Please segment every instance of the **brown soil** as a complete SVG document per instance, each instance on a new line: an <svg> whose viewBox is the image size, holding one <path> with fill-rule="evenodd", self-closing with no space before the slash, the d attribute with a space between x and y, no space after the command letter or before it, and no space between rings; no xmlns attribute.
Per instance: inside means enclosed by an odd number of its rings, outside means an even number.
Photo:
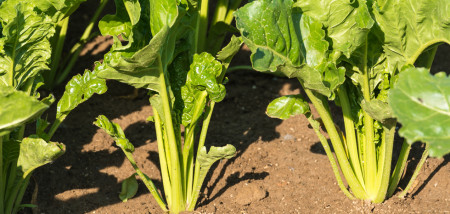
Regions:
<svg viewBox="0 0 450 214"><path fill-rule="evenodd" d="M200 213L397 213L450 213L450 176L449 155L439 159L430 158L424 165L414 190L404 199L393 197L381 204L371 204L367 202L350 200L340 191L328 160L321 145L304 116L297 116L284 121L269 118L265 114L265 109L269 102L280 95L300 93L298 82L251 71L239 71L228 74L227 95L224 101L216 105L207 138L207 146L218 146L229 144L236 146L237 154L233 159L221 161L213 166L206 180L196 211ZM108 81L109 90L106 94L94 97L72 112L55 135L53 140L65 143L67 147L67 153L53 163L40 168L33 174L39 188L37 203L39 207L36 213L163 213L141 181L137 195L126 203L122 203L118 197L122 181L134 172L131 166L120 149L113 145L112 139L92 124L98 115L103 114L121 125L127 136L136 148L134 156L140 168L154 180L155 184L161 189L156 138L153 124L144 120L152 113L145 91L140 91L139 95L134 101L120 97L132 93L133 88L113 81ZM84 50L81 62L74 71L79 73L86 68L92 68L93 61L100 59L110 40L99 37ZM450 48L447 46L438 50L437 58L440 63L434 67L448 72L449 66L448 59ZM243 51L235 60L235 64L247 63L249 52ZM33 191L35 181L30 183L30 192ZM26 214L32 210L25 210Z"/></svg>

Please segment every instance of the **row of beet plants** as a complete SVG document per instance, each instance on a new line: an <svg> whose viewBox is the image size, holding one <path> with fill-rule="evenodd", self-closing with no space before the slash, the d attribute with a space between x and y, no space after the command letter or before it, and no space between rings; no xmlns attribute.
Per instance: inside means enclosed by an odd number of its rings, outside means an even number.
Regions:
<svg viewBox="0 0 450 214"><path fill-rule="evenodd" d="M163 211L174 213L194 210L203 183L212 164L220 159L233 157L237 150L231 145L208 148L205 144L208 127L215 104L223 100L226 93L224 84L231 60L244 42L250 48L252 66L257 71L278 73L298 80L309 100L320 116L314 119L308 103L300 94L280 97L268 104L267 115L284 120L299 113L306 116L325 149L340 188L347 196L379 203L393 195L404 172L412 142L420 141L426 143L426 148L409 184L413 182L427 156L440 157L450 152L450 80L445 73L428 74L438 45L450 42L450 7L446 0L420 0L412 1L390 0L317 1L307 0L255 0L240 8L241 0L219 0L214 2L206 0L115 0L116 14L104 16L99 23L99 29L103 35L113 37L114 43L102 62L96 64L95 69L73 77L66 86L66 91L58 103L55 122L50 123L41 115L55 100L53 96L41 97L38 90L43 84L50 88L63 81L68 72L59 64L68 18L83 0L54 1L50 0L30 1L24 4L17 0L0 1L1 38L0 42L0 163L0 213L16 213L20 208L31 206L21 202L33 170L56 159L65 152L64 144L50 141L57 128L73 109L96 93L100 94L106 91L105 79L117 80L137 88L147 89L153 114L147 119L155 123L163 190L157 189L153 182L138 166L133 157L134 146L126 137L119 125L100 114L94 124L107 132L121 149L135 170L122 184L121 200L126 201L134 196L137 190L137 176L141 179ZM69 69L78 55L79 46L88 39L92 26L108 0L103 0L68 62ZM403 127L398 132L405 140L396 163L392 164L394 138L399 121ZM336 125L329 106L330 100L342 109L343 129ZM36 123L35 133L25 137L25 127L32 122ZM327 131L331 145L321 131ZM350 188L345 187L339 169ZM240 36L225 37L229 32ZM230 25L236 17L236 27ZM409 186L399 196L405 196Z"/></svg>

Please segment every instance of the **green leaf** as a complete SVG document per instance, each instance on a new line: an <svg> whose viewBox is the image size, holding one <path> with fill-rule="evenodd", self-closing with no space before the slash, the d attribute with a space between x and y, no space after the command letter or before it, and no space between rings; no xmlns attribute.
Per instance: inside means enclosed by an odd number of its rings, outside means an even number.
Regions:
<svg viewBox="0 0 450 214"><path fill-rule="evenodd" d="M212 146L211 147L208 153L205 146L201 148L197 157L198 158L198 162L200 165L200 176L198 177L203 178L203 179L199 179L203 184L203 180L206 175L210 167L217 161L224 158L228 159L233 157L234 156L236 152L236 148L233 146L229 144L225 145L227 146L220 147L216 147Z"/></svg>
<svg viewBox="0 0 450 214"><path fill-rule="evenodd" d="M327 35L332 39L333 49L338 50L345 54L349 58L351 53L363 44L366 40L366 36L370 29L373 25L374 21L371 17L365 0L356 0L352 1L344 0L324 1L308 0L303 0L295 2L295 6L301 8L304 14L309 16L323 23L325 28L327 28Z"/></svg>
<svg viewBox="0 0 450 214"><path fill-rule="evenodd" d="M293 14L292 8L293 0L285 0L287 1L277 0L272 1L266 0L254 1L246 5L235 12L236 22L237 27L241 32L242 38L252 52L251 59L254 69L260 71L273 71L282 70L285 75L289 77L295 77L298 69L304 62L305 58L300 42L301 40L300 35L297 36L296 27L292 17L300 14Z"/></svg>
<svg viewBox="0 0 450 214"><path fill-rule="evenodd" d="M123 181L122 182L122 187L120 195L119 193L119 197L123 202L127 202L127 200L132 198L133 197L134 197L137 192L138 188L138 183L136 179L135 174L133 174L128 178Z"/></svg>
<svg viewBox="0 0 450 214"><path fill-rule="evenodd" d="M374 14L379 25L384 33L385 41L384 47L391 69L396 68L400 69L407 64L412 65L418 57L427 47L440 42L450 43L450 13L450 9L448 0L417 0L413 1L393 0L387 0L383 2L374 4Z"/></svg>
<svg viewBox="0 0 450 214"><path fill-rule="evenodd" d="M128 38L131 32L132 28L132 24L128 13L123 2L123 0L115 0L116 11L116 15L107 15L102 18L98 23L98 27L102 35L106 36L107 35L113 36L117 36L122 34L125 38Z"/></svg>
<svg viewBox="0 0 450 214"><path fill-rule="evenodd" d="M15 90L14 88L2 86L0 84L0 131L14 128L24 124L27 122L43 113L49 106L45 103L39 101L34 97L28 95L24 92Z"/></svg>
<svg viewBox="0 0 450 214"><path fill-rule="evenodd" d="M243 42L241 37L237 37L233 35L229 44L225 46L222 50L217 53L217 60L223 61L222 62L226 69L229 65L231 61L235 54L239 51L241 46L242 46Z"/></svg>
<svg viewBox="0 0 450 214"><path fill-rule="evenodd" d="M202 52L204 53L194 55L192 65L191 63L190 69L187 75L186 84L192 88L198 90L206 90L208 93L210 99L216 102L222 101L226 93L224 85L220 84L219 80L218 80L222 73L222 66L220 62L215 59L212 55L206 52Z"/></svg>
<svg viewBox="0 0 450 214"><path fill-rule="evenodd" d="M152 12L150 13L150 17L151 23L150 21L151 31L154 36L164 28L167 27L172 27L174 24L178 16L177 0L163 0L165 1L157 0L149 0L150 2L150 9Z"/></svg>
<svg viewBox="0 0 450 214"><path fill-rule="evenodd" d="M54 24L51 19L42 16L20 4L14 8L15 16L8 22L6 22L2 32L3 36L0 40L3 48L0 52L0 85L8 85L17 88L21 88L27 80L37 75L41 72L48 69L48 65L51 55L51 50L48 38L52 36L54 32ZM0 7L0 19L5 22L3 15Z"/></svg>
<svg viewBox="0 0 450 214"><path fill-rule="evenodd" d="M388 103L375 99L374 99L370 101L362 100L361 105L362 109L369 114L369 116L383 124L395 124L395 117L393 113L391 108Z"/></svg>
<svg viewBox="0 0 450 214"><path fill-rule="evenodd" d="M309 113L310 109L308 103L303 99L302 95L298 94L299 95L288 95L280 97L274 100L269 104L267 108L266 113L269 117L276 118L278 118L284 120L296 115Z"/></svg>
<svg viewBox="0 0 450 214"><path fill-rule="evenodd" d="M325 31L322 29L323 25L313 18L302 15L300 8L293 8L293 2L290 0L283 1L279 0L272 1L264 0L250 2L235 13L237 26L241 32L243 40L252 52L251 58L253 69L260 71L280 71L290 78L299 78L305 87L331 98L335 97L333 92L345 81L345 71L341 68L338 69L332 60L328 57L328 43L325 39Z"/></svg>
<svg viewBox="0 0 450 214"><path fill-rule="evenodd" d="M97 77L98 70L99 64L97 64L95 69L91 72L87 69L83 75L79 74L73 77L67 84L65 88L65 91L62 97L59 101L57 107L57 118L61 121L65 119L65 118L75 107L84 102L94 95L95 93L100 94L104 94L107 90L106 81Z"/></svg>
<svg viewBox="0 0 450 214"><path fill-rule="evenodd" d="M389 103L394 113L403 127L398 131L401 136L406 138L410 144L416 141L421 141L429 143L430 148L429 152L432 157L441 157L450 152L450 77L441 74L433 76L429 74L428 70L421 68L410 68L400 73L398 81L389 94Z"/></svg>
<svg viewBox="0 0 450 214"><path fill-rule="evenodd" d="M134 146L129 142L120 126L116 123L110 121L106 116L102 115L101 114L93 124L102 129L115 140L116 144L125 151L128 152L134 152Z"/></svg>
<svg viewBox="0 0 450 214"><path fill-rule="evenodd" d="M36 168L51 162L61 156L65 151L65 145L60 143L52 142L47 142L43 139L32 136L28 138L24 138L20 144L20 153L18 159L17 166L20 171L23 178L27 177L27 175L31 173Z"/></svg>

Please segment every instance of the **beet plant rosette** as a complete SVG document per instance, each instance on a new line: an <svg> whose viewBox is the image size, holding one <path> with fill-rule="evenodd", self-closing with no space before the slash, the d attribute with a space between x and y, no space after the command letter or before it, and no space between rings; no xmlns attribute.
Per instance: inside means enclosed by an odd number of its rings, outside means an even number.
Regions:
<svg viewBox="0 0 450 214"><path fill-rule="evenodd" d="M450 2L446 0L417 0L413 1L393 0L318 1L312 0L257 0L249 3L235 12L236 21L244 42L250 49L252 53L250 58L254 69L260 71L280 72L290 78L297 78L306 94L320 116L320 120L313 118L308 104L300 94L280 97L269 104L267 114L272 117L283 119L299 114L305 114L323 146L330 161L339 186L348 197L380 203L393 194L404 171L411 145L414 141L422 141L426 143L426 149L410 183L411 184L428 154L435 157L441 157L450 151L449 141L450 129L449 78L443 73L430 75L428 71L431 66L437 46L450 41ZM394 170L391 170L394 140L397 119L403 126L398 133L407 139L404 143ZM332 101L341 108L344 125L343 131L334 123L328 101ZM325 137L321 132L321 127L327 132L336 156L332 154L330 146ZM339 172L339 167L351 190L345 187ZM405 195L411 185L400 194Z"/></svg>
<svg viewBox="0 0 450 214"><path fill-rule="evenodd" d="M221 50L224 39L227 32L239 32L229 24L233 21L233 13L240 4L241 0L221 0L217 2L212 21L208 24L208 10L210 6L208 0L150 0L128 1L116 0L116 14L106 16L98 23L101 34L114 36L114 43L111 50L105 55L103 64L99 68L99 77L116 80L138 88L143 88L149 91L153 115L147 119L154 122L157 139L163 190L159 191L148 176L139 168L133 157L134 148L118 125L110 121L103 115L99 116L95 124L114 138L117 146L121 148L132 165L136 172L122 182L122 191L119 196L124 202L135 195L137 188L136 174L142 180L163 211L175 213L194 210L205 177L212 164L220 159L233 157L236 149L230 144L220 147L206 147L205 143L207 131L215 104L224 99L226 93L224 83L226 71L232 58L240 48L242 42L240 38L233 36L228 44Z"/></svg>

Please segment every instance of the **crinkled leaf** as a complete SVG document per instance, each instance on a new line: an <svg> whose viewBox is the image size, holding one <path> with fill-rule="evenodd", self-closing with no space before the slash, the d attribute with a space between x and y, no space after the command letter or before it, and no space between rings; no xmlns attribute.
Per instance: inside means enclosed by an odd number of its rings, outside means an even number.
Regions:
<svg viewBox="0 0 450 214"><path fill-rule="evenodd" d="M24 178L36 168L51 162L61 156L65 151L65 145L60 143L52 142L47 142L43 139L32 136L28 138L24 138L20 144L20 153L18 159L17 166L19 171L23 178Z"/></svg>
<svg viewBox="0 0 450 214"><path fill-rule="evenodd" d="M209 97L212 101L219 102L224 98L226 93L224 85L221 84L218 79L221 75L222 71L222 67L221 63L216 60L212 55L206 52L202 52L204 53L194 55L194 58L187 76L186 84L187 84L192 88L198 90L207 90Z"/></svg>
<svg viewBox="0 0 450 214"><path fill-rule="evenodd" d="M43 112L50 106L47 104L39 101L34 97L28 95L24 92L15 90L14 88L2 86L0 84L0 129L1 131L14 128L24 124L34 118L38 116Z"/></svg>
<svg viewBox="0 0 450 214"><path fill-rule="evenodd" d="M371 17L365 0L356 0L352 1L344 0L335 0L331 1L327 0L323 0L319 1L315 0L303 0L295 2L295 6L300 7L304 14L314 18L323 23L325 28L327 28L327 35L332 39L333 49L341 51L348 57L350 57L351 53L359 47L365 42L367 34L374 23L374 21Z"/></svg>
<svg viewBox="0 0 450 214"><path fill-rule="evenodd" d="M416 141L422 141L430 144L430 156L436 157L440 157L450 152L450 77L443 75L437 75L433 76L429 74L428 70L421 68L409 68L401 73L397 82L389 94L389 103L398 120L402 125L399 134L407 139L410 144Z"/></svg>
<svg viewBox="0 0 450 214"><path fill-rule="evenodd" d="M133 197L134 197L137 192L138 188L138 183L136 179L135 174L133 174L128 178L123 181L122 182L122 187L120 195L119 193L119 197L123 202L127 202L127 200Z"/></svg>
<svg viewBox="0 0 450 214"><path fill-rule="evenodd" d="M103 79L97 77L98 67L99 65L97 64L96 68L91 72L87 69L83 75L79 74L75 76L67 83L64 94L59 101L57 107L57 118L62 121L75 107L84 102L94 95L95 93L100 94L104 94L107 90L106 81Z"/></svg>
<svg viewBox="0 0 450 214"><path fill-rule="evenodd" d="M126 152L132 152L134 151L134 147L125 136L124 132L118 124L111 121L105 116L101 114L93 124L102 129L115 140L116 144Z"/></svg>
<svg viewBox="0 0 450 214"><path fill-rule="evenodd" d="M391 124L395 123L395 117L393 113L391 108L388 103L375 99L374 99L370 101L362 100L361 105L362 109L369 114L369 116L383 124Z"/></svg>
<svg viewBox="0 0 450 214"><path fill-rule="evenodd" d="M302 95L298 94L299 95L288 95L280 97L274 100L269 104L267 108L266 113L269 117L282 119L284 120L296 115L303 114L310 112L310 109L308 103L303 99Z"/></svg>
<svg viewBox="0 0 450 214"><path fill-rule="evenodd" d="M35 11L28 9L21 4L18 4L13 11L17 14L10 20L12 21L6 23L2 32L3 36L0 43L3 44L3 50L0 50L0 85L9 85L19 89L28 79L37 75L41 72L48 69L48 65L51 54L50 44L48 38L53 35L54 31L53 22L47 17L38 15ZM4 21L2 16L0 14L0 18Z"/></svg>
<svg viewBox="0 0 450 214"><path fill-rule="evenodd" d="M387 0L380 3L375 3L373 12L380 27L383 30L385 39L384 49L389 61L390 69L396 68L401 69L406 64L412 65L416 59L426 47L438 42L443 42L450 43L450 9L448 0L417 0L413 1L393 0Z"/></svg>

